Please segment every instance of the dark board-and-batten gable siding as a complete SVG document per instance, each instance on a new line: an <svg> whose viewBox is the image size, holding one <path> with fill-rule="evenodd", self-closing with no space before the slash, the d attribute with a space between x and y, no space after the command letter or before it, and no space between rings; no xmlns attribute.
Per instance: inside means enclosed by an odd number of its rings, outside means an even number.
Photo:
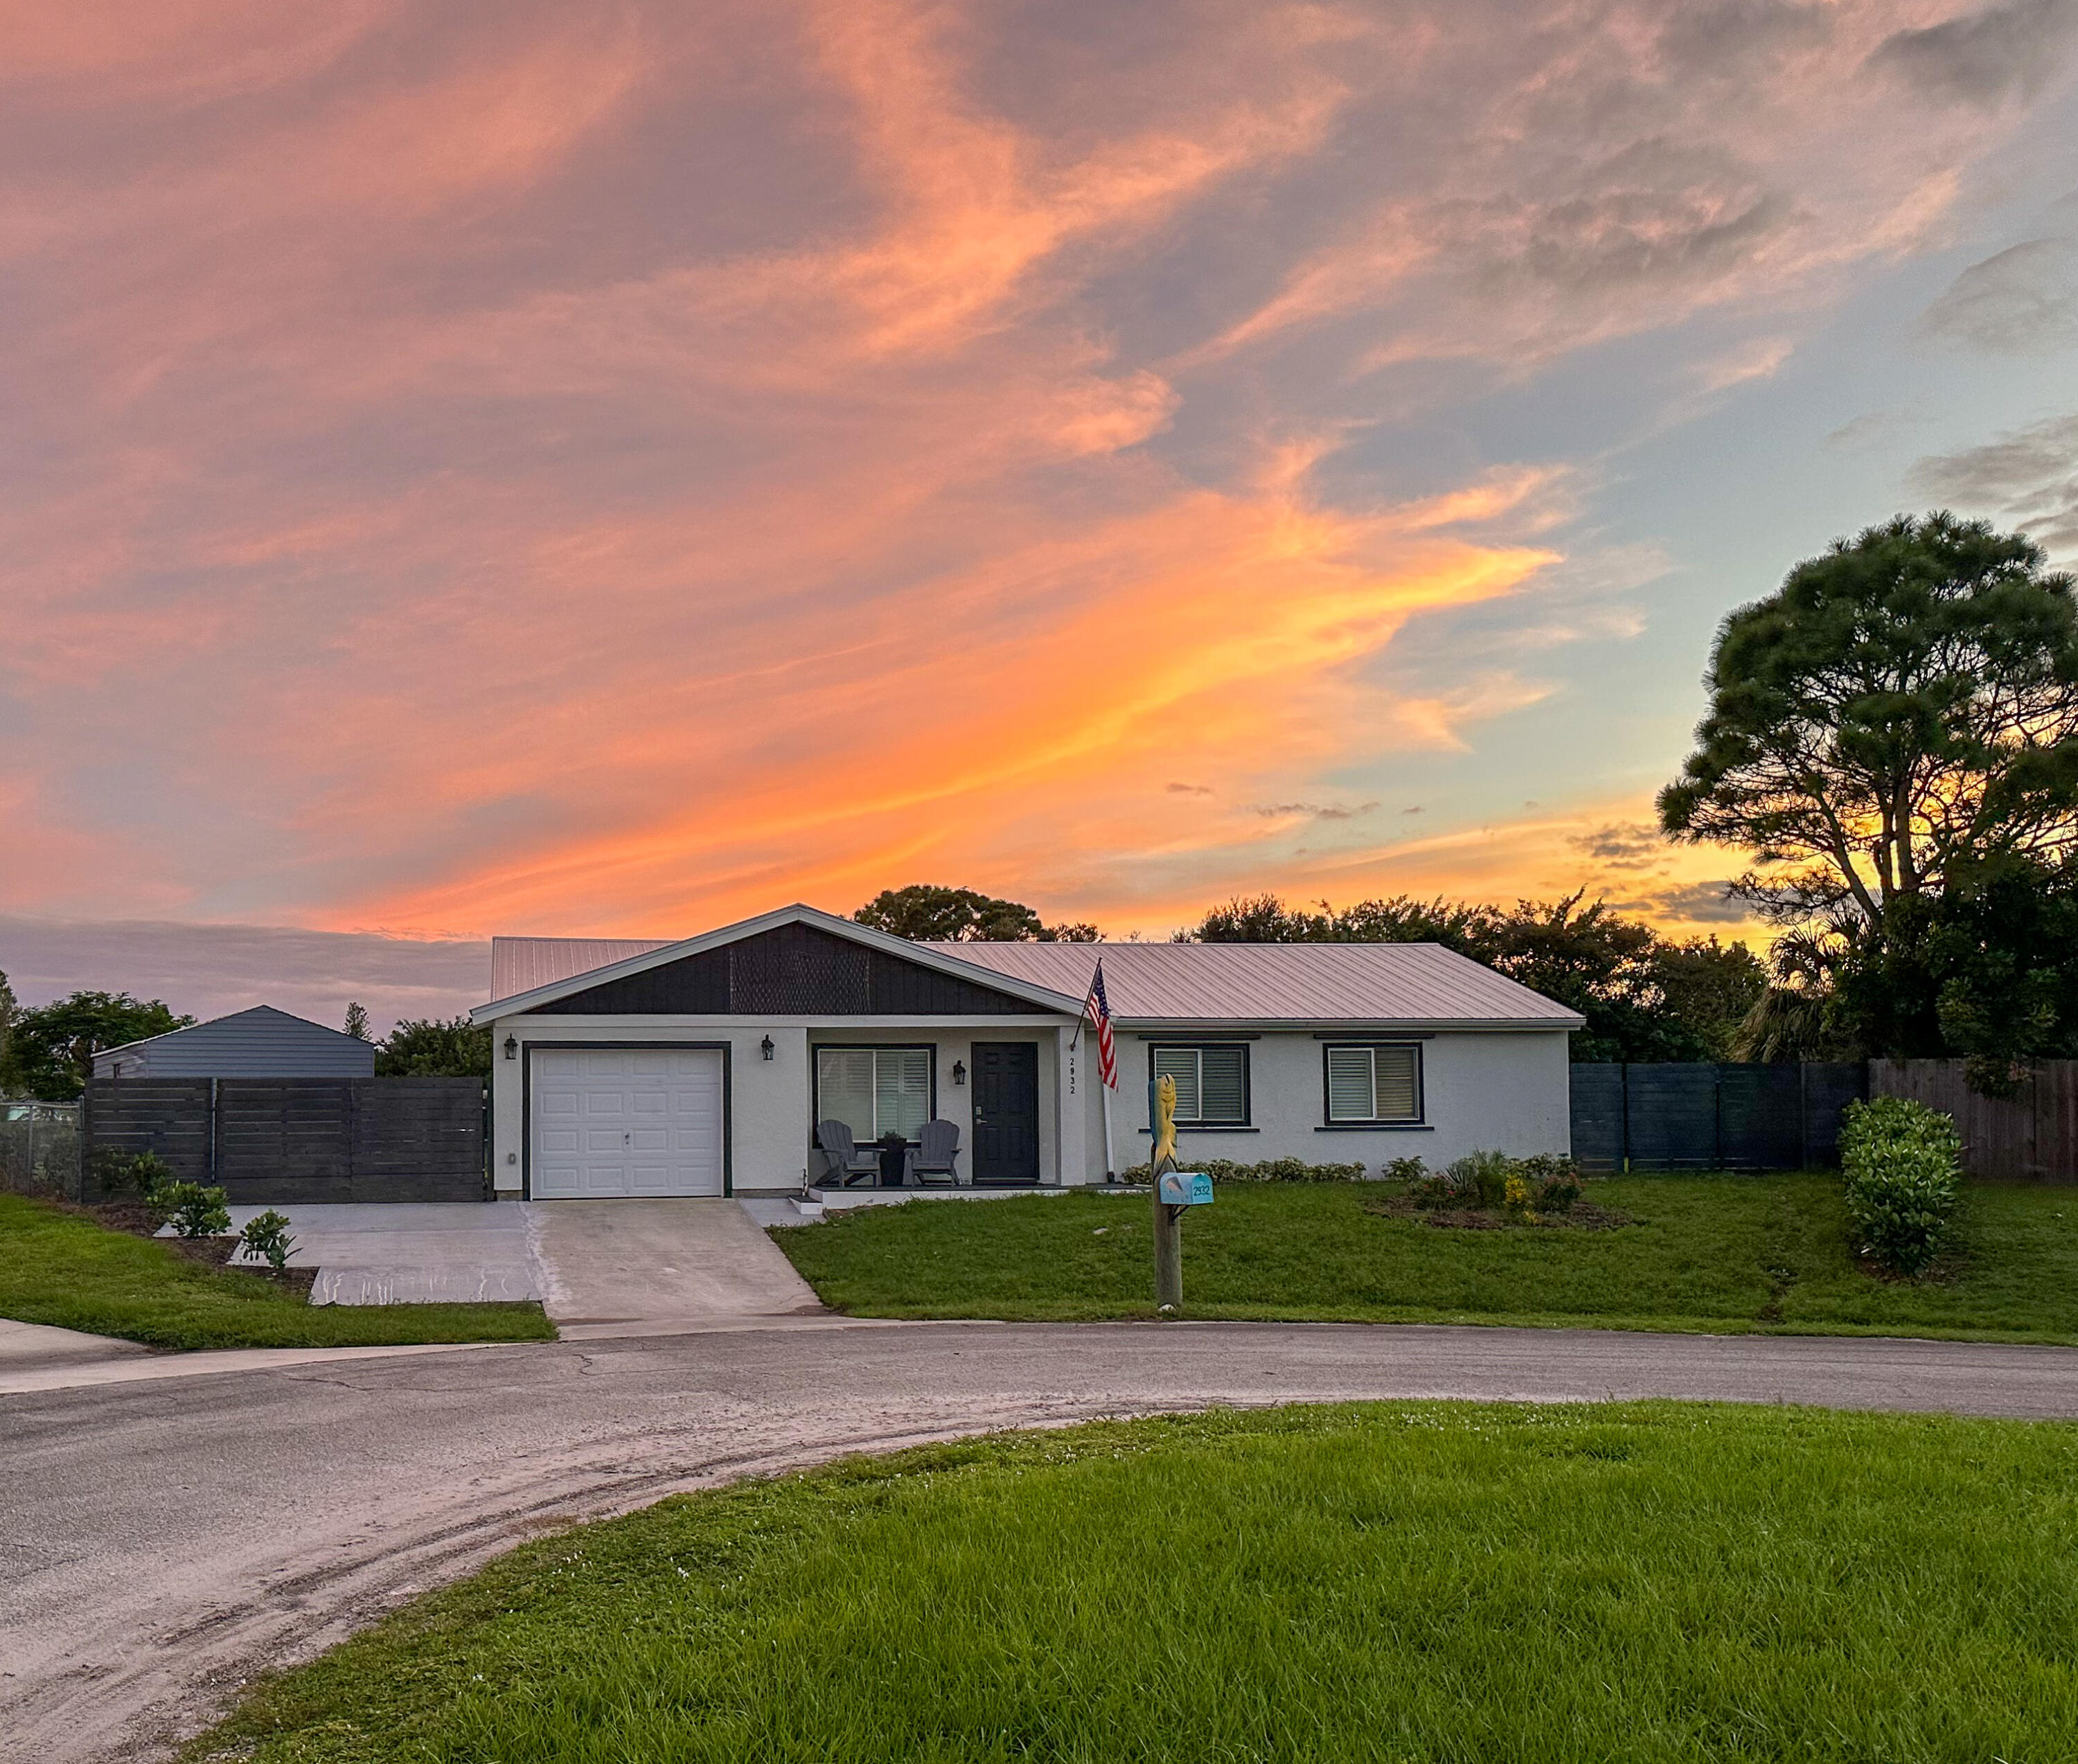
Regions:
<svg viewBox="0 0 2078 1764"><path fill-rule="evenodd" d="M603 1015L727 1015L757 1016L892 1016L1031 1015L1037 1007L1000 991L801 923L782 926L596 986L535 1008L533 1014Z"/></svg>

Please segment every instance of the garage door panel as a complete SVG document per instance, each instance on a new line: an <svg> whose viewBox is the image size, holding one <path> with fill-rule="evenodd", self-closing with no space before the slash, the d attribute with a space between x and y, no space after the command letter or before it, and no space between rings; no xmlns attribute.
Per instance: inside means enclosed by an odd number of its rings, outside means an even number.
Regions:
<svg viewBox="0 0 2078 1764"><path fill-rule="evenodd" d="M628 1196L719 1195L723 1192L722 1056L714 1049L541 1050L534 1055L532 1193L541 1199Z"/></svg>

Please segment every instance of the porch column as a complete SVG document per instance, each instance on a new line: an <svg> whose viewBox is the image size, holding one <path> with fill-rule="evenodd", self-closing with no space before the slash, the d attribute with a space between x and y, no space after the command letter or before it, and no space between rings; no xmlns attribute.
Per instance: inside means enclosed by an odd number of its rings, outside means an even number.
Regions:
<svg viewBox="0 0 2078 1764"><path fill-rule="evenodd" d="M1079 1178L1083 1159L1079 1133L1082 1115L1080 1051L1070 1052L1075 1034L1074 1026L1062 1025L1056 1028L1056 1162L1055 1184L1063 1186Z"/></svg>

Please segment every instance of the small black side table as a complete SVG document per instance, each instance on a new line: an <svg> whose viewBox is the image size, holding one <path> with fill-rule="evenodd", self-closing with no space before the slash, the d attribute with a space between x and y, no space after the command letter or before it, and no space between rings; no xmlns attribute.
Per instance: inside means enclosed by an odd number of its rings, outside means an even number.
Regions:
<svg viewBox="0 0 2078 1764"><path fill-rule="evenodd" d="M904 1186L909 1150L906 1145L899 1148L882 1147L879 1154L879 1186L884 1188L900 1188Z"/></svg>

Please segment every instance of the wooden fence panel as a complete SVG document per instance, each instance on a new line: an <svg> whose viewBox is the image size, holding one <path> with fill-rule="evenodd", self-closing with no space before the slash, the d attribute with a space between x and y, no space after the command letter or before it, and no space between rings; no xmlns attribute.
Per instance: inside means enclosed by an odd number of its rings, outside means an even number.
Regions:
<svg viewBox="0 0 2078 1764"><path fill-rule="evenodd" d="M1869 1069L1866 1062L1810 1062L1801 1065L1802 1100L1802 1168L1836 1168L1839 1162L1838 1138L1846 1107L1869 1095Z"/></svg>
<svg viewBox="0 0 2078 1764"><path fill-rule="evenodd" d="M95 1080L88 1098L89 1165L102 1148L159 1151L182 1179L216 1182L235 1205L487 1199L484 1157L483 1083L465 1078Z"/></svg>
<svg viewBox="0 0 2078 1764"><path fill-rule="evenodd" d="M1625 1114L1625 1066L1616 1063L1576 1063L1571 1067L1571 1152L1581 1169L1595 1171L1613 1171L1623 1170L1627 1149Z"/></svg>
<svg viewBox="0 0 2078 1764"><path fill-rule="evenodd" d="M1844 1107L1867 1094L1867 1070L1859 1062L1812 1062L1805 1064L1672 1063L1574 1065L1571 1070L1572 1154L1588 1170L1714 1169L1796 1170L1836 1166L1838 1130Z"/></svg>
<svg viewBox="0 0 2078 1764"><path fill-rule="evenodd" d="M1714 1169L1721 1166L1718 1143L1717 1068L1709 1063L1668 1062L1631 1065L1628 1070L1629 1162L1634 1170Z"/></svg>
<svg viewBox="0 0 2078 1764"><path fill-rule="evenodd" d="M1715 1168L1757 1170L1799 1169L1805 1166L1804 1087L1801 1067L1792 1064L1721 1064L1715 1067L1717 1085L1717 1141Z"/></svg>
<svg viewBox="0 0 2078 1764"><path fill-rule="evenodd" d="M2014 1099L1985 1098L1969 1088L1963 1061L1955 1059L1870 1061L1871 1094L1909 1097L1952 1116L1963 1144L1963 1164L1967 1174L1991 1180L2078 1182L2078 1061L2038 1062Z"/></svg>
<svg viewBox="0 0 2078 1764"><path fill-rule="evenodd" d="M81 1191L89 1202L105 1199L98 1182L99 1166L105 1156L152 1153L167 1163L176 1179L209 1182L212 1166L210 1124L210 1079L90 1079L83 1098L82 1128L87 1146Z"/></svg>
<svg viewBox="0 0 2078 1764"><path fill-rule="evenodd" d="M488 1198L484 1139L484 1086L480 1080L432 1078L398 1078L353 1080L355 1098L353 1155L357 1199L478 1200Z"/></svg>

